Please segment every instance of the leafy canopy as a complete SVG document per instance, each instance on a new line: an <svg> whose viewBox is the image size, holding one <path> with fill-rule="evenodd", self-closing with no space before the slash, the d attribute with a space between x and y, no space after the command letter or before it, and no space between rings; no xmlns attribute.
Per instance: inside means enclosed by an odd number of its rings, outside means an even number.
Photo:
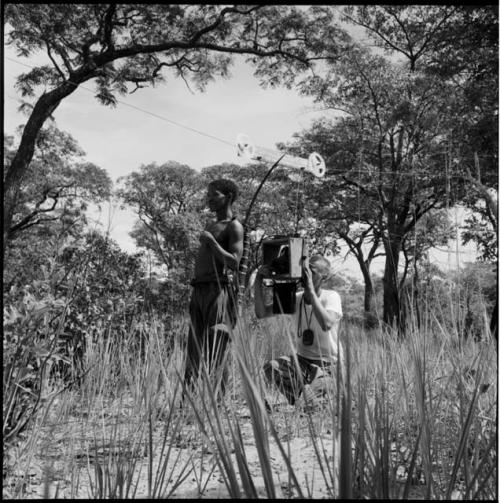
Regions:
<svg viewBox="0 0 500 503"><path fill-rule="evenodd" d="M114 105L118 95L164 81L163 69L171 70L173 75L194 83L201 90L215 77L228 77L233 55L243 54L256 65L257 75L269 84L274 84L279 77L291 83L297 73L307 69L311 61L319 57L332 57L332 43L326 46L323 40L337 38L340 45L348 42L348 36L332 23L327 10L315 7L307 9L291 6L238 5L234 6L212 5L128 4L9 4L6 8L6 21L9 27L7 42L15 47L20 56L27 57L42 51L47 53L51 64L38 66L19 78L18 87L24 96L33 96L37 86L57 87L67 81L80 82L95 77L97 86L96 96L103 104Z"/></svg>
<svg viewBox="0 0 500 503"><path fill-rule="evenodd" d="M38 135L33 160L29 167L26 179L17 197L12 224L9 230L11 238L33 226L56 221L68 227L75 226L78 221L85 222L85 211L89 203L100 203L110 198L112 182L105 170L85 160L85 153L71 135L58 129L53 123L49 123ZM8 169L14 154L14 137L4 137L4 173ZM73 230L78 233L78 226Z"/></svg>

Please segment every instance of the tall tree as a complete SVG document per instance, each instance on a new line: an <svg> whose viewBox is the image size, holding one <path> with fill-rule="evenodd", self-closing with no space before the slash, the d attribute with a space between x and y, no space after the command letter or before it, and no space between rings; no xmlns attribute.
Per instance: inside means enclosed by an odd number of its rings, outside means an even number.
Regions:
<svg viewBox="0 0 500 503"><path fill-rule="evenodd" d="M461 180L445 170L446 155L443 151L446 147L447 116L446 112L450 102L449 87L433 76L411 73L381 57L372 55L361 49L346 55L344 60L335 66L335 83L331 79L311 81L308 92L316 93L327 107L342 110L343 114L330 129L329 135L322 134L315 138L319 151L331 153L327 161L333 194L324 194L332 201L340 196L345 205L337 216L344 221L338 231L346 235L345 221L359 220L364 225L358 234L382 245L385 255L384 282L384 321L390 324L400 323L399 268L405 237L412 231L419 220L430 210L451 204L460 192ZM335 214L337 203L330 202L330 208Z"/></svg>
<svg viewBox="0 0 500 503"><path fill-rule="evenodd" d="M402 56L407 62L411 72L418 71L437 77L453 86L455 99L452 105L453 121L450 128L453 139L453 154L470 167L474 167L476 153L481 165L483 181L487 186L497 186L498 143L498 5L492 4L483 6L463 5L407 6L374 6L352 7L344 9L348 20L367 29L375 44L390 53Z"/></svg>
<svg viewBox="0 0 500 503"><path fill-rule="evenodd" d="M464 56L463 48L467 47L471 59L478 37L466 44L460 30L465 24L478 34L481 26L489 26L489 35L494 30L496 13L450 6L364 6L345 8L348 19L366 28L377 44L387 50L392 60L357 49L346 53L346 57L327 65L325 75L303 80L302 91L316 96L317 101L342 114L330 136L323 134L314 140L323 144L323 150L331 151L334 144L343 146L327 163L331 175L338 173L338 166L344 169L343 176L336 178L337 193L345 198L345 185L362 194L362 201L372 214L373 231L381 240L386 256L384 275L384 322L401 322L398 270L405 237L429 210L450 205L464 197L463 183L466 166L463 160L472 158L464 148L456 149L461 140L468 138L459 125L464 122L463 104L468 102L464 89L472 90L471 79L479 78L481 67L490 77L493 67L491 55L498 42L488 35L485 49L477 52L483 63L462 61L461 72L445 76L436 71L436 62L451 54ZM469 113L470 107L464 111L470 126L468 133L480 131L479 121ZM445 48L461 37L462 41L455 53ZM496 103L490 93L481 102Z"/></svg>
<svg viewBox="0 0 500 503"><path fill-rule="evenodd" d="M153 251L159 262L165 264L170 271L180 267L184 271L192 271L198 233L203 226L198 214L203 205L204 194L201 175L191 168L173 161L161 165L151 164L142 166L139 171L118 179L121 186L116 193L125 205L134 207L139 219L132 233L138 245Z"/></svg>
<svg viewBox="0 0 500 503"><path fill-rule="evenodd" d="M36 88L46 88L35 102L23 132L21 142L4 179L4 251L8 238L7 230L11 227L13 211L19 191L32 159L37 136L44 123L54 112L60 103L83 83L92 80L96 82L96 98L105 105L116 105L116 95L164 81L162 71L169 68L175 76L191 80L201 89L213 78L228 76L233 55L243 55L256 64L258 75L268 77L281 69L291 78L298 72L307 68L310 61L320 56L319 49L325 47L324 40L346 40L342 33L331 25L327 11L318 8L306 9L290 6L243 6L147 4L11 4L5 6L8 43L16 48L20 56L28 57L41 51L45 52L51 63L38 66L18 78L17 84L23 95L34 98Z"/></svg>
<svg viewBox="0 0 500 503"><path fill-rule="evenodd" d="M447 148L449 157L455 160L462 175L476 167L478 178L465 177L471 184L471 190L464 192L462 199L481 218L471 217L466 224L466 239L475 239L479 245L497 239L497 233L493 231L495 223L489 214L490 194L498 190L498 5L472 6L457 5L453 6L377 6L351 7L346 9L349 19L355 23L365 27L374 37L375 42L390 53L402 55L407 62L411 72L419 71L438 78L449 86L454 99L449 105L448 115ZM477 200L485 198L486 205L482 204L478 213ZM478 224L484 232L475 232ZM495 324L497 314L493 313Z"/></svg>

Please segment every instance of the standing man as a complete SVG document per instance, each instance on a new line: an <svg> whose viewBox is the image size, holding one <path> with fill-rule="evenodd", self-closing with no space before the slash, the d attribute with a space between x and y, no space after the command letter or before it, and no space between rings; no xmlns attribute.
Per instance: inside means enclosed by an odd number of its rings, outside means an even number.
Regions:
<svg viewBox="0 0 500 503"><path fill-rule="evenodd" d="M327 259L321 255L314 255L309 259L305 258L303 262L303 270L302 283L304 290L296 295L296 308L293 316L297 332L296 337L296 353L289 356L283 356L265 363L264 372L267 381L274 384L287 399L290 405L294 405L299 397L304 393L306 407L313 410L319 407L320 401L328 396L332 397L336 391L337 375L341 375L342 363L342 353L338 335L339 322L342 316L341 298L337 292L323 288L323 284L330 275L330 265ZM269 272L264 265L257 274L255 285L255 303L257 316L262 316L264 312L262 289L262 278L269 277ZM337 365L341 368L337 374Z"/></svg>
<svg viewBox="0 0 500 503"><path fill-rule="evenodd" d="M233 278L236 274L243 251L243 227L233 214L232 206L238 195L238 189L233 181L226 179L219 179L209 183L207 193L208 208L215 213L216 218L199 236L200 245L195 263L194 278L191 283L193 287L189 308L190 320L184 381L187 386L192 389L199 374L199 368L203 360L210 375L216 377L215 383L220 380L220 396L224 396L227 378L226 357L231 332L236 323L237 306Z"/></svg>

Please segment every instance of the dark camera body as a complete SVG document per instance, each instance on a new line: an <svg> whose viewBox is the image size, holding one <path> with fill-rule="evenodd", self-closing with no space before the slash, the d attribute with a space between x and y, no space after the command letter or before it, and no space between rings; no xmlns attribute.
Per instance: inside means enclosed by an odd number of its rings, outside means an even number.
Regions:
<svg viewBox="0 0 500 503"><path fill-rule="evenodd" d="M289 247L285 247L281 255L271 261L270 268L272 272L278 275L285 275L289 273Z"/></svg>
<svg viewBox="0 0 500 503"><path fill-rule="evenodd" d="M277 279L290 280L300 279L302 275L302 258L306 253L303 251L305 246L303 238L298 237L280 236L276 236L262 240L262 245L263 265L268 265L273 275L277 276Z"/></svg>
<svg viewBox="0 0 500 503"><path fill-rule="evenodd" d="M265 316L270 316L274 314L293 314L296 310L296 298L297 286L300 284L303 273L302 268L302 259L305 254L305 243L303 238L295 236L282 236L278 235L262 240L262 264L268 267L269 275L266 275L266 280L271 280L266 288L272 288L272 311L269 303L269 312Z"/></svg>

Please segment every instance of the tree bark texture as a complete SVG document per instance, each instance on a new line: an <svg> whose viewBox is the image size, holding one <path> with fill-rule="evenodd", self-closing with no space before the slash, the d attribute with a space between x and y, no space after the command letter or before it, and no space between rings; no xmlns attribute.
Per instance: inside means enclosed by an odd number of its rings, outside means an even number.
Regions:
<svg viewBox="0 0 500 503"><path fill-rule="evenodd" d="M365 287L364 292L364 313L371 313L373 310L373 298L374 292L373 283L368 269L364 263L362 264L361 269L364 280Z"/></svg>
<svg viewBox="0 0 500 503"><path fill-rule="evenodd" d="M77 84L68 82L55 89L42 95L38 100L28 120L23 132L18 150L6 174L4 181L4 192L3 241L2 258L4 260L9 238L9 232L12 226L12 222L15 208L22 183L33 156L38 135L45 122L55 110L63 98L69 95L77 88Z"/></svg>
<svg viewBox="0 0 500 503"><path fill-rule="evenodd" d="M389 232L389 237L384 239L384 246L386 253L386 257L383 281L383 321L387 324L396 327L399 332L402 328L402 321L398 280L398 274L399 256L401 249L401 239L397 233Z"/></svg>

